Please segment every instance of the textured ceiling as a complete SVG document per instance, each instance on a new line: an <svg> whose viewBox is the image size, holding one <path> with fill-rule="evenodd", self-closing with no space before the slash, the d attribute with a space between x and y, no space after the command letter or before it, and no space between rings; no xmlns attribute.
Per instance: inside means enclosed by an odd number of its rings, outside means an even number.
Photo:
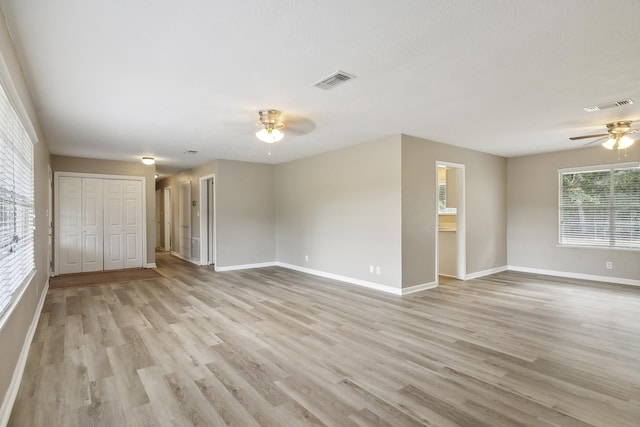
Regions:
<svg viewBox="0 0 640 427"><path fill-rule="evenodd" d="M569 136L602 132L607 121L640 118L640 0L477 1L473 0L370 1L336 0L315 1L271 0L232 1L190 0L175 1L0 0L38 112L40 123L52 154L132 161L146 154L157 157L159 171L177 171L217 158L277 163L402 133L508 157L582 147L583 141L568 141ZM288 134L267 156L267 146L254 137L258 109L276 108L314 130L303 135ZM329 92L316 88L311 84L338 69L357 75L356 79ZM583 107L629 97L637 102L633 105L592 113L583 112ZM183 154L188 148L200 151L196 156Z"/></svg>

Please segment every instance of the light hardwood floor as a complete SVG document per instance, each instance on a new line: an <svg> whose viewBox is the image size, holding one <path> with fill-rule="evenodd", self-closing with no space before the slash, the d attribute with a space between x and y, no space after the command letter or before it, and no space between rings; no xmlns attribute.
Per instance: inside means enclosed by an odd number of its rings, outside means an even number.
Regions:
<svg viewBox="0 0 640 427"><path fill-rule="evenodd" d="M156 262L165 278L48 292L19 393L9 425L13 426L299 426L308 425L353 426L640 426L640 289L508 272L466 282L446 281L437 289L399 297L275 267L241 272L214 273L210 267L198 267L161 253Z"/></svg>

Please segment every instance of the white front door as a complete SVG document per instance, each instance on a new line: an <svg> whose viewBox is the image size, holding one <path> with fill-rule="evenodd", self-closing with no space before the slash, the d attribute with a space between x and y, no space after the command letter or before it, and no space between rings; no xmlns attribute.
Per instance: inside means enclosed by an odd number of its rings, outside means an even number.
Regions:
<svg viewBox="0 0 640 427"><path fill-rule="evenodd" d="M103 270L103 202L104 198L103 193L103 180L92 178L82 178L82 222L83 226L82 235L82 272L100 271Z"/></svg>
<svg viewBox="0 0 640 427"><path fill-rule="evenodd" d="M58 215L57 219L59 226L59 234L58 238L59 249L58 253L59 257L58 261L59 265L59 274L77 273L82 272L82 209L81 205L82 193L82 179L75 177L60 177L58 183Z"/></svg>

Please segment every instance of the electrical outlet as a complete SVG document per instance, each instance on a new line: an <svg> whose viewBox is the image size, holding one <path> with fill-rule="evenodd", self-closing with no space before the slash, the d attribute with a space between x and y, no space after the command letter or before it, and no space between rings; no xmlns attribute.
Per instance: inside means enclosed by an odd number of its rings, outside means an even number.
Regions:
<svg viewBox="0 0 640 427"><path fill-rule="evenodd" d="M376 269L376 274L380 275L381 274L381 270L380 266L377 266Z"/></svg>
<svg viewBox="0 0 640 427"><path fill-rule="evenodd" d="M308 262L309 260L309 256L307 253L305 256L305 262Z"/></svg>
<svg viewBox="0 0 640 427"><path fill-rule="evenodd" d="M372 265L370 265L369 273L370 271L370 273L374 273L374 266Z"/></svg>
<svg viewBox="0 0 640 427"><path fill-rule="evenodd" d="M606 262L606 268L608 269L612 269L613 267L612 262Z"/></svg>

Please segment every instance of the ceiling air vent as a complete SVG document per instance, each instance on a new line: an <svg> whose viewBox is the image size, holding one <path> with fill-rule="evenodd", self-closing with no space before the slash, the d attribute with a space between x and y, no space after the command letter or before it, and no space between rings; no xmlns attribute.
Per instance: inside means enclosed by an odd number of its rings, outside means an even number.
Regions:
<svg viewBox="0 0 640 427"><path fill-rule="evenodd" d="M189 150L184 151L184 154L190 155L194 155L198 153L198 150L191 149L187 149Z"/></svg>
<svg viewBox="0 0 640 427"><path fill-rule="evenodd" d="M594 105L586 107L584 107L584 110L588 112L593 112L611 108L627 105L633 104L634 102L632 99L628 98L626 99L598 105Z"/></svg>
<svg viewBox="0 0 640 427"><path fill-rule="evenodd" d="M313 86L326 90L332 89L347 82L357 77L351 74L341 71L337 71L313 84Z"/></svg>

